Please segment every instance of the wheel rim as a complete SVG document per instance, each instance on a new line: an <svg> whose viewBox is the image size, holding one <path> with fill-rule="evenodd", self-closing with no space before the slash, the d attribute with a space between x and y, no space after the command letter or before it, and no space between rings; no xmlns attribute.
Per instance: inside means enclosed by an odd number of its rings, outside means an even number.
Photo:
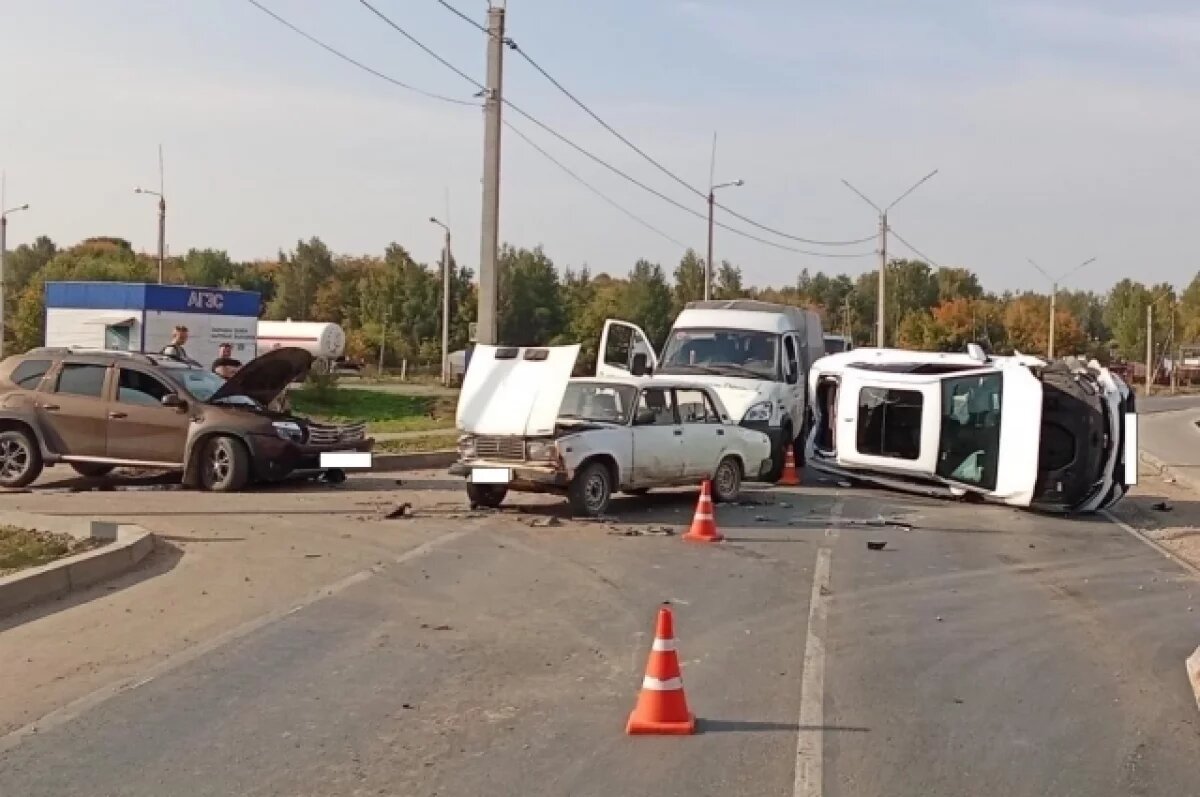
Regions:
<svg viewBox="0 0 1200 797"><path fill-rule="evenodd" d="M737 484L737 475L736 470L731 463L725 462L720 465L714 479L718 494L724 496L728 496L732 494L736 488Z"/></svg>
<svg viewBox="0 0 1200 797"><path fill-rule="evenodd" d="M584 502L589 511L598 511L602 509L607 500L608 490L607 479L601 471L594 471L587 479L584 485Z"/></svg>
<svg viewBox="0 0 1200 797"><path fill-rule="evenodd" d="M0 478L7 480L13 480L23 475L27 469L31 458L29 449L23 442L11 439L0 441Z"/></svg>
<svg viewBox="0 0 1200 797"><path fill-rule="evenodd" d="M210 456L209 468L210 478L213 483L218 483L224 481L228 476L232 467L231 456L226 446L220 444L215 446Z"/></svg>

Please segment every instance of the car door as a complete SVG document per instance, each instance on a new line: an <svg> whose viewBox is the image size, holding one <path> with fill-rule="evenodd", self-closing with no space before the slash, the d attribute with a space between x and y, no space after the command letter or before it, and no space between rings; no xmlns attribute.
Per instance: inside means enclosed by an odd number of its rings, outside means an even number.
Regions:
<svg viewBox="0 0 1200 797"><path fill-rule="evenodd" d="M191 414L186 407L167 407L162 405L163 396L174 394L179 395L177 390L147 371L120 365L117 370L114 398L110 406L107 442L107 456L111 459L177 465L183 462Z"/></svg>
<svg viewBox="0 0 1200 797"><path fill-rule="evenodd" d="M711 478L727 445L726 429L707 392L700 388L675 390L676 404L683 430L684 477L698 479Z"/></svg>
<svg viewBox="0 0 1200 797"><path fill-rule="evenodd" d="M658 361L648 337L638 325L614 319L607 319L603 327L597 359L596 375L602 377L627 377L631 375L642 375L636 372L635 363L641 358L644 372L651 372L657 369Z"/></svg>
<svg viewBox="0 0 1200 797"><path fill-rule="evenodd" d="M645 388L640 390L632 426L633 450L632 483L636 486L651 486L678 482L683 477L684 461L683 427L679 423L672 390L662 388Z"/></svg>
<svg viewBox="0 0 1200 797"><path fill-rule="evenodd" d="M804 363L800 340L796 334L790 332L783 335L783 355L782 362L784 378L784 404L793 423L794 432L799 438L805 417L805 394Z"/></svg>
<svg viewBox="0 0 1200 797"><path fill-rule="evenodd" d="M839 465L897 473L932 476L936 466L941 403L940 386L936 379L913 380L894 374L879 374L849 369L842 376L837 398L837 461Z"/></svg>
<svg viewBox="0 0 1200 797"><path fill-rule="evenodd" d="M106 433L108 421L108 404L105 398L110 365L102 363L76 362L68 360L61 363L49 379L44 381L35 401L39 424L44 431L50 449L64 456L103 458L106 453Z"/></svg>

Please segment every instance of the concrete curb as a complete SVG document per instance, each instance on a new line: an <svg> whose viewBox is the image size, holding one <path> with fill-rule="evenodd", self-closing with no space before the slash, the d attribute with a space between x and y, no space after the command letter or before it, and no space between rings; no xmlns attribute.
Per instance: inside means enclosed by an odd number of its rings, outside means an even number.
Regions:
<svg viewBox="0 0 1200 797"><path fill-rule="evenodd" d="M1198 709L1200 709L1200 646L1185 662L1188 676L1197 704Z"/></svg>
<svg viewBox="0 0 1200 797"><path fill-rule="evenodd" d="M372 456L371 470L378 472L395 472L447 468L457 460L458 452L453 450L445 451L407 453L397 454L376 454Z"/></svg>
<svg viewBox="0 0 1200 797"><path fill-rule="evenodd" d="M1167 476L1183 487L1200 494L1200 480L1179 471L1154 454L1144 450L1139 450L1139 457L1141 461L1158 471L1160 475Z"/></svg>
<svg viewBox="0 0 1200 797"><path fill-rule="evenodd" d="M143 528L135 525L120 525L115 528L115 540L100 548L60 559L40 567L25 570L0 578L0 617L38 602L61 597L72 591L85 588L120 575L136 566L154 550L156 543L155 535ZM39 517L31 526L40 530L48 530L44 518ZM15 513L6 513L5 521Z"/></svg>

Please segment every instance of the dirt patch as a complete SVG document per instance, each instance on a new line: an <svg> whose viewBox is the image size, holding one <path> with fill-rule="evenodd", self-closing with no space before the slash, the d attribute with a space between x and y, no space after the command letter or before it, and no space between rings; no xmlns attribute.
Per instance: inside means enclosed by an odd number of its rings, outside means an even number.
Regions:
<svg viewBox="0 0 1200 797"><path fill-rule="evenodd" d="M1167 550L1196 567L1200 567L1200 501L1194 493L1156 474L1147 474L1144 470L1140 475L1140 483L1133 492L1114 507L1113 515L1140 530Z"/></svg>
<svg viewBox="0 0 1200 797"><path fill-rule="evenodd" d="M89 539L79 539L67 534L60 534L0 525L0 576L7 575L24 569L43 565L63 557L75 554L97 547L100 541Z"/></svg>

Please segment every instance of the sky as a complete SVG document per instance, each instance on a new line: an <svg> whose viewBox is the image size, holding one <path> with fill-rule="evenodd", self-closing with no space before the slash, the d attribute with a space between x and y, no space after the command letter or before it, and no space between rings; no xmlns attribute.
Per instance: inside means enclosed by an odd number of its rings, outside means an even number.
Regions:
<svg viewBox="0 0 1200 797"><path fill-rule="evenodd" d="M508 0L507 35L615 129L699 191L706 191L715 132L717 181L745 180L720 192L720 202L765 225L813 240L856 239L877 231L877 213L842 184L843 178L884 206L933 169L939 173L890 211L891 227L938 265L970 267L993 290L1045 289L1047 281L1025 261L1030 256L1055 276L1094 256L1064 287L1105 290L1122 277L1184 285L1200 271L1192 209L1200 182L1200 7L1190 0L909 0L846 0L838 4L792 0ZM319 49L243 0L165 3L158 0L0 1L0 74L5 75L0 128L0 167L7 175L7 206L30 203L30 211L9 218L9 247L46 233L62 245L96 234L124 237L142 252L156 249L156 202L132 188L158 186L157 146L164 147L169 250L177 255L194 246L226 249L236 259L270 258L313 235L346 254L378 253L397 240L422 262L436 262L442 238L430 215L450 223L457 261L474 268L479 258L483 118L479 108L434 101L385 82ZM512 51L505 51L505 98L587 150L700 214L690 216L590 161L510 110L504 118L619 206L667 235L651 231L599 198L506 129L503 144L500 238L521 247L541 244L558 265L623 274L641 257L674 269L685 243L704 253L706 204L613 137ZM424 53L355 0L260 0L281 16L372 68L427 91L471 101L477 88ZM836 259L783 251L717 229L714 252L742 267L747 284L792 284L801 268L857 274L877 266L876 244L801 248L863 256ZM468 75L483 83L486 37L433 0L371 0L377 8ZM484 0L452 0L467 16L484 21ZM890 254L912 254L893 237ZM718 221L753 230L718 211Z"/></svg>

